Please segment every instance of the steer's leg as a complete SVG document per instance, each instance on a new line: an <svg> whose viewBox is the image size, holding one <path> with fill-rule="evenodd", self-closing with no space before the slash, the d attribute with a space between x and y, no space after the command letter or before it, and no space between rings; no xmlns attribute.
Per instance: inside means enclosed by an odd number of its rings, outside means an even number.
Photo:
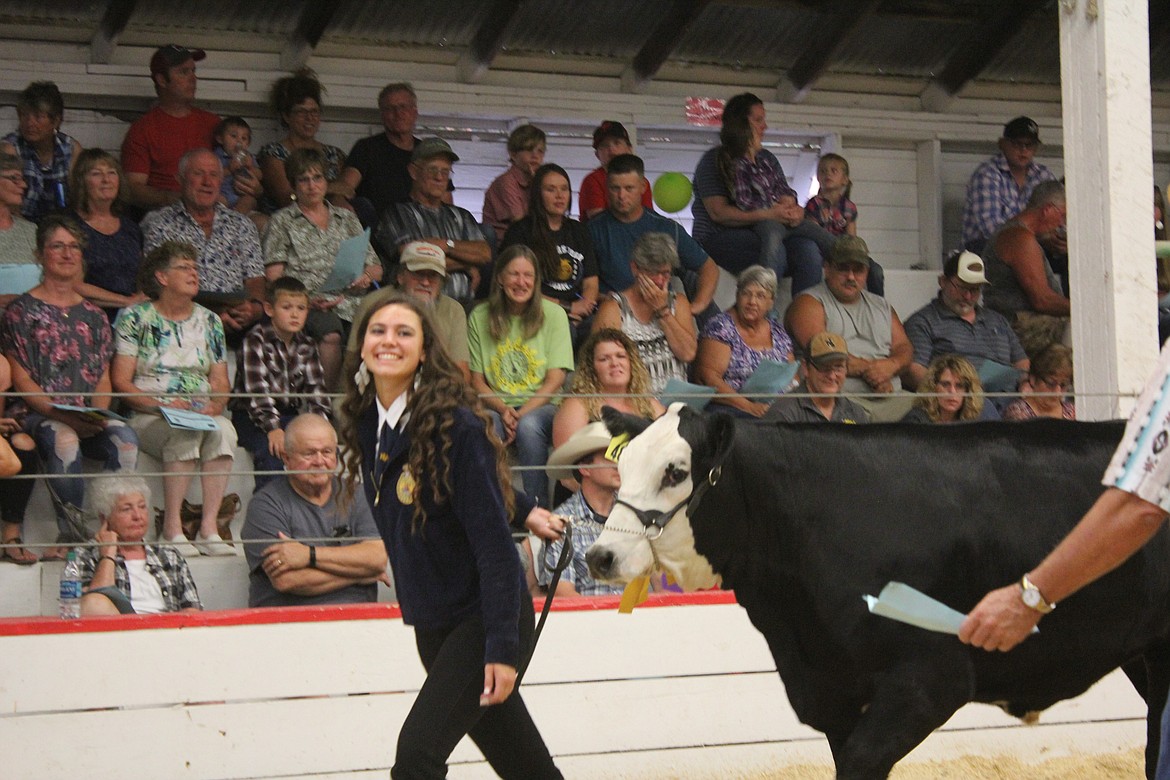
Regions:
<svg viewBox="0 0 1170 780"><path fill-rule="evenodd" d="M962 663L942 663L942 657L928 662L916 661L879 673L876 678L873 698L843 746L834 750L838 779L843 780L879 780L887 777L893 766L970 699L971 683Z"/></svg>

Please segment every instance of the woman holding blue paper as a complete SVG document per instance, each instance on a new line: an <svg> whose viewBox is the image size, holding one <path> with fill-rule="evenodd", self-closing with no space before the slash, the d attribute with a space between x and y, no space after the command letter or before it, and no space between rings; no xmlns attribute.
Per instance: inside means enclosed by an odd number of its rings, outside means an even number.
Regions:
<svg viewBox="0 0 1170 780"><path fill-rule="evenodd" d="M309 291L311 309L304 330L317 342L327 389L337 389L344 343L362 295L382 278L382 266L373 249L366 243L363 269L346 288L333 290L322 289L333 271L342 241L363 234L363 228L353 212L328 203L327 160L320 150L310 148L294 150L284 163L287 176L293 187L293 203L273 214L263 237L266 279L271 281L286 275L296 277Z"/></svg>
<svg viewBox="0 0 1170 780"><path fill-rule="evenodd" d="M111 370L114 391L127 394L123 401L134 412L129 424L138 434L141 450L164 462L164 517L162 538L184 554L231 555L235 552L218 534L217 517L230 475L237 439L236 431L224 412L230 387L226 361L227 353L221 317L193 301L200 288L196 249L189 244L167 241L146 255L139 276L139 287L151 300L123 309L115 324L115 354ZM180 509L195 471L201 472L203 515L193 547L182 532ZM191 417L194 422L170 421L162 415L172 411Z"/></svg>
<svg viewBox="0 0 1170 780"><path fill-rule="evenodd" d="M777 394L787 389L781 377L786 373L775 364L792 364L794 360L792 339L779 322L768 317L774 303L777 284L776 272L759 265L753 265L741 272L737 280L736 302L733 307L711 319L702 331L694 370L696 381L714 388L717 394L711 401L719 411L730 411L741 416L762 417L773 399L748 397L738 394L754 373L771 372L777 379L763 390Z"/></svg>

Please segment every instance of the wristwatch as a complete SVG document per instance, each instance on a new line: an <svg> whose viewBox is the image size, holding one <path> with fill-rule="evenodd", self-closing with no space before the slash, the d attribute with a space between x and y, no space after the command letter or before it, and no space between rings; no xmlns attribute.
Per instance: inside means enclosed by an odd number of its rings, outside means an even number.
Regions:
<svg viewBox="0 0 1170 780"><path fill-rule="evenodd" d="M1026 606L1042 614L1047 614L1051 612L1055 609L1056 605L1046 601L1038 587L1032 583L1026 574L1020 579L1021 599Z"/></svg>

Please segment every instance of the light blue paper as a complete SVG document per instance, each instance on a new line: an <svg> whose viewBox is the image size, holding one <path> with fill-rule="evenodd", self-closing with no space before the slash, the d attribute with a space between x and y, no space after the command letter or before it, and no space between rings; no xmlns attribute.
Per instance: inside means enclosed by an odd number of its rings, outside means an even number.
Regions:
<svg viewBox="0 0 1170 780"><path fill-rule="evenodd" d="M668 381L660 394L659 399L665 407L669 407L672 403L681 402L698 411L703 410L711 400L710 396L714 395L715 389L708 386L696 384L677 379L672 377Z"/></svg>
<svg viewBox="0 0 1170 780"><path fill-rule="evenodd" d="M739 393L746 396L757 395L776 395L785 391L792 383L797 373L799 364L795 362L784 363L766 359L761 361L759 365L753 373L740 388Z"/></svg>
<svg viewBox="0 0 1170 780"><path fill-rule="evenodd" d="M363 233L345 240L340 243L334 266L329 276L319 288L319 292L340 292L349 288L364 271L367 252L370 242L371 231L367 227Z"/></svg>
<svg viewBox="0 0 1170 780"><path fill-rule="evenodd" d="M978 369L978 376L985 392L993 393L1008 392L1016 392L1019 378L1022 373L1019 369L991 360L983 360Z"/></svg>
<svg viewBox="0 0 1170 780"><path fill-rule="evenodd" d="M0 294L7 295L19 295L29 291L40 283L42 275L41 265L34 263L20 263L18 264L0 264Z"/></svg>
<svg viewBox="0 0 1170 780"><path fill-rule="evenodd" d="M219 429L219 424L213 417L188 410L165 407L160 407L162 415L172 428L199 431L214 431Z"/></svg>
<svg viewBox="0 0 1170 780"><path fill-rule="evenodd" d="M62 411L77 412L97 421L104 419L110 419L125 422L126 418L119 414L108 409L95 407L81 406L66 404L58 404L54 403L52 407Z"/></svg>
<svg viewBox="0 0 1170 780"><path fill-rule="evenodd" d="M878 597L867 595L862 596L871 613L932 631L957 635L965 615L904 583L890 581L882 590ZM1038 629L1034 628L1032 633L1038 633Z"/></svg>

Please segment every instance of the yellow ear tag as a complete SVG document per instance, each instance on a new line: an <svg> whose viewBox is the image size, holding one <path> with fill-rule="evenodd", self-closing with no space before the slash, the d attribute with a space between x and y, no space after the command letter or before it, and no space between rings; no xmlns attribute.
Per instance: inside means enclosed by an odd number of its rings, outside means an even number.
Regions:
<svg viewBox="0 0 1170 780"><path fill-rule="evenodd" d="M630 441L631 438L628 433L624 433L612 438L604 456L606 459L616 463L623 451Z"/></svg>
<svg viewBox="0 0 1170 780"><path fill-rule="evenodd" d="M646 601L648 597L650 581L648 575L632 579L623 591L619 606L619 614L631 614L633 609Z"/></svg>

